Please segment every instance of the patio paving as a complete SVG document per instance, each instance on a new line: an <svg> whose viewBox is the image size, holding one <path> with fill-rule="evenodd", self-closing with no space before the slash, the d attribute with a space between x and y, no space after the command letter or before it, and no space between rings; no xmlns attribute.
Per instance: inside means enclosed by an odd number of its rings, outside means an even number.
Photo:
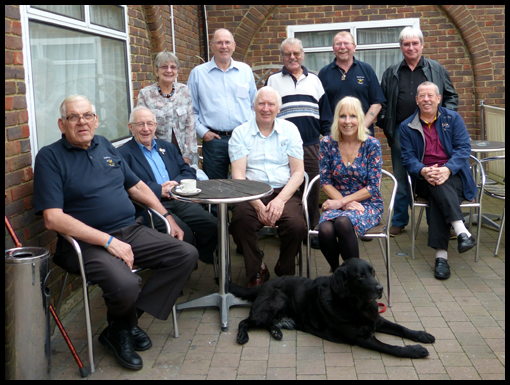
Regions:
<svg viewBox="0 0 510 385"><path fill-rule="evenodd" d="M140 326L147 331L153 342L152 349L140 353L145 365L139 372L126 369L117 363L113 355L98 342L98 336L106 325L106 312L100 289L94 288L91 294L91 304L96 372L85 379L139 379L206 379L210 380L241 379L400 379L404 380L413 379L505 379L505 238L504 233L498 257L493 255L497 235L496 231L482 227L479 263L474 261L474 249L461 255L456 252L456 240L451 241L449 260L452 272L450 279L441 282L433 277L435 251L427 246L427 228L425 218L421 224L416 245L416 260L411 259L410 225L403 234L391 240L392 305L382 316L412 329L425 330L436 337L436 343L426 346L431 356L425 359L402 359L354 346L332 343L302 332L283 330L283 339L279 341L272 339L266 330L251 330L249 342L243 346L236 343L237 325L249 314L249 307L232 307L229 314L229 330L221 333L218 308L189 309L178 313L179 338L174 338L172 320L160 321L145 313L140 320ZM51 344L52 379L80 379L78 368L58 330ZM217 291L212 266L199 262L198 269L193 272L178 303ZM82 303L80 301L62 321L85 366L89 367ZM386 268L377 241L360 242L360 256L374 265L379 280L386 290ZM273 278L273 270L278 256L279 240L274 235L260 238L260 245ZM243 257L235 252L235 245L231 239L232 278L234 282L246 286ZM319 250L312 250L311 267L311 278L330 274L329 266ZM501 214L505 203L484 196L484 212ZM382 341L397 345L414 344L414 342L382 334L377 335ZM382 190L386 202L390 192L385 184ZM384 294L382 301L388 303Z"/></svg>

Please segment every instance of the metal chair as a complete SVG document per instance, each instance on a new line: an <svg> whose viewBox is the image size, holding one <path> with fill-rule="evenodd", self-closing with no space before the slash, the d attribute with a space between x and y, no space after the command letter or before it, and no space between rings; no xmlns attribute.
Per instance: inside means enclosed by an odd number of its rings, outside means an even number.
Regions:
<svg viewBox="0 0 510 385"><path fill-rule="evenodd" d="M411 241L412 259L415 260L415 242L423 214L423 210L428 206L428 200L417 196L414 192L411 176L408 173L408 181L411 192L412 190L411 199ZM464 200L460 205L461 208L470 208L471 212L473 208L477 208L479 217L481 216L482 210L482 196L485 185L486 179L485 173L481 163L477 158L470 154L470 158L474 163L472 167L475 180L478 184L478 193L475 202ZM478 261L481 230L481 222L479 219L477 229L477 241L475 251L475 262ZM415 223L415 208L419 207L420 211L416 225ZM472 213L470 213L469 220L469 224L468 228L471 228L472 220Z"/></svg>
<svg viewBox="0 0 510 385"><path fill-rule="evenodd" d="M489 196L501 200L505 200L505 184L490 184L492 185L487 184L484 189L484 193ZM494 254L496 256L498 255L500 243L501 242L502 234L505 223L505 208L504 206L499 229L498 236ZM496 156L482 159L480 161L482 164L488 162L501 160L505 161L505 155Z"/></svg>
<svg viewBox="0 0 510 385"><path fill-rule="evenodd" d="M59 234L71 244L77 253L82 281L82 285L83 299L85 318L87 337L87 342L90 365L90 372L91 374L95 372L92 337L93 337L91 324L90 307L88 292L88 287L90 283L86 278L82 254L81 249L77 241L73 237L61 233ZM151 208L148 209L152 225L152 215L156 215L158 217L165 223L167 232L170 235L170 226L166 218ZM66 272L56 311L58 315L62 303L63 295L68 279L70 273ZM172 314L174 329L174 335L176 339L179 336L176 309L175 304L172 310ZM133 267L132 272L138 274L150 269Z"/></svg>
<svg viewBox="0 0 510 385"><path fill-rule="evenodd" d="M392 219L395 199L397 188L397 181L392 174L385 170L381 170L383 176L389 177L393 183L392 194L388 205L388 209L385 222L382 222L365 233L364 237L371 239L378 239L382 254L385 261L387 273L387 290L388 306L392 307L391 300L391 263L389 225ZM310 276L311 237L318 237L318 230L310 229L310 224L308 212L307 201L308 194L314 183L315 183L320 179L320 175L318 175L311 180L303 198L303 204L307 227L307 246L306 250L307 276ZM383 238L385 241L385 246L383 246Z"/></svg>
<svg viewBox="0 0 510 385"><path fill-rule="evenodd" d="M273 235L277 235L277 230L278 226L274 227L274 228L270 226L265 226L258 232L259 236ZM301 247L299 251L297 256L298 260L298 266L299 276L303 276L302 272L303 268L303 249L301 244ZM309 178L308 174L304 171L304 178L303 197L308 188L309 182ZM305 209L303 205L303 215L305 215ZM309 277L309 272L307 276Z"/></svg>

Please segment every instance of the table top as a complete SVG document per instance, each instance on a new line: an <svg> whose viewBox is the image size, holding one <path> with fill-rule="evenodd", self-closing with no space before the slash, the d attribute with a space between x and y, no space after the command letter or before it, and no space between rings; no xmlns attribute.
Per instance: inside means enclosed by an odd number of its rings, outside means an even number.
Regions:
<svg viewBox="0 0 510 385"><path fill-rule="evenodd" d="M485 152L504 151L505 149L505 142L488 141L480 140L474 140L470 140L472 151L473 152Z"/></svg>
<svg viewBox="0 0 510 385"><path fill-rule="evenodd" d="M224 179L212 179L214 180L197 181L197 188L202 191L196 195L188 196L183 196L176 192L176 187L171 189L171 195L176 199L183 201L199 203L210 203L214 204L223 203L236 203L258 199L265 197L273 192L273 188L267 183L246 180Z"/></svg>

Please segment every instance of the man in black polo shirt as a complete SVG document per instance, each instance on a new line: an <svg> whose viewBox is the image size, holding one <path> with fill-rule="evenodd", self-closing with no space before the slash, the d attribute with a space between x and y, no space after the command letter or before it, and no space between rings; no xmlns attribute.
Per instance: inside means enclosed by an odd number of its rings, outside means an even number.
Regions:
<svg viewBox="0 0 510 385"><path fill-rule="evenodd" d="M377 125L383 129L391 150L393 171L398 183L398 188L390 231L390 235L395 236L400 234L409 221L408 207L410 200L410 193L408 185L406 172L402 164L399 127L401 123L416 112L416 98L417 86L426 81L431 81L437 85L442 97L440 106L457 112L458 106L458 97L447 70L437 61L425 58L422 54L424 41L422 32L419 28L406 27L401 32L399 38L401 50L404 56L404 60L391 66L384 72L381 84L386 100L382 105Z"/></svg>
<svg viewBox="0 0 510 385"><path fill-rule="evenodd" d="M98 126L98 119L94 107L86 97L74 95L65 99L60 108L61 119L57 120L63 139L41 149L36 157L34 175L34 199L35 213L44 215L45 228L69 235L76 239L81 246L87 279L102 288L107 310L108 327L100 334L99 341L104 345L113 349L117 359L123 366L137 370L143 367L142 359L134 350L148 350L152 345L150 338L137 325L138 316L145 311L159 319L167 319L176 300L198 259L198 252L192 245L182 242L183 233L148 186L139 179L124 162L116 150L106 138L94 134ZM150 229L135 219L135 209L130 198L155 209L169 220L172 228L172 236ZM77 257L71 245L59 236L54 262L75 275L79 271ZM130 271L133 265L156 269L140 292L141 278Z"/></svg>
<svg viewBox="0 0 510 385"><path fill-rule="evenodd" d="M318 76L322 83L330 104L331 110L334 111L339 101L346 96L353 96L360 100L365 115L365 126L370 130L372 137L374 134L374 129L373 124L381 108L381 103L386 101L375 72L371 66L367 63L362 62L353 57L356 49L353 35L349 32L343 31L334 36L333 49L336 57L334 61L321 69Z"/></svg>

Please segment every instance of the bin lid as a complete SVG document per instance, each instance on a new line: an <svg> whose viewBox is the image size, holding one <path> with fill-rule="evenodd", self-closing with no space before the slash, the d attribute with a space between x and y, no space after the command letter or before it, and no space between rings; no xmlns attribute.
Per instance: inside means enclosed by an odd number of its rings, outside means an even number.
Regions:
<svg viewBox="0 0 510 385"><path fill-rule="evenodd" d="M5 264L26 264L30 263L39 262L44 259L49 258L50 254L48 250L42 247L20 247L12 249L5 250Z"/></svg>

